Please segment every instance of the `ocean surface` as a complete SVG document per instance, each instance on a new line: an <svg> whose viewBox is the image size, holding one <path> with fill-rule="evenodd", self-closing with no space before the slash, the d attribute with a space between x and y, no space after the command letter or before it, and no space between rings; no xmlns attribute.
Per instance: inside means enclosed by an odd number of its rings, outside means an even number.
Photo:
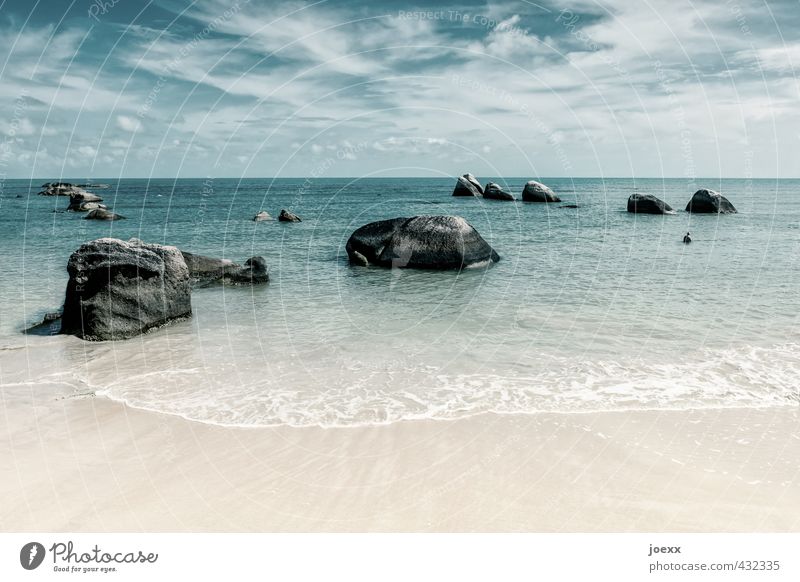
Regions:
<svg viewBox="0 0 800 582"><path fill-rule="evenodd" d="M489 411L500 413L579 412L600 410L796 406L800 403L800 180L758 180L544 179L573 208L451 197L454 178L334 179L94 180L111 186L92 190L127 221L86 221L81 214L64 212L68 198L37 196L42 180L4 180L0 202L0 386L67 386L76 395L92 394L199 421L242 426L349 426L425 418L451 419ZM193 318L128 341L92 343L72 337L22 334L22 330L61 305L67 280L66 259L82 242L105 236L175 245L184 250L239 261L262 254L270 264L271 284L257 287L210 287L193 292ZM373 220L420 214L453 214L465 217L503 258L491 268L454 273L350 267L344 245L354 229ZM691 215L681 210L699 186L720 190L738 207L737 215ZM634 191L658 195L679 211L671 217L627 214L626 199ZM301 215L303 223L252 222L253 214L262 209L276 217L282 207ZM526 179L479 178L498 182L519 197ZM681 244L687 230L695 242Z"/></svg>

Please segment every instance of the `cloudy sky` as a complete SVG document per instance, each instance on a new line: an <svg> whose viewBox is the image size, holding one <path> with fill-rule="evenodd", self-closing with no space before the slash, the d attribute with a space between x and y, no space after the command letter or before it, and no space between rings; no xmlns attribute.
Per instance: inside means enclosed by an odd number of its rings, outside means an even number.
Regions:
<svg viewBox="0 0 800 582"><path fill-rule="evenodd" d="M800 127L800 87L794 71L800 64L800 5L799 1L577 0L436 3L418 4L393 1L267 2L263 0L73 0L0 0L0 135L0 173L10 177L120 177L455 175L470 171L481 176L796 177Z"/></svg>

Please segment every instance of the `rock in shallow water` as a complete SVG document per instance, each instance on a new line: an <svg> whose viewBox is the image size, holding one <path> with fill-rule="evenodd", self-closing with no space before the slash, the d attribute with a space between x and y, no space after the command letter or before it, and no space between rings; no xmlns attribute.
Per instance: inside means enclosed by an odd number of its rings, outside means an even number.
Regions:
<svg viewBox="0 0 800 582"><path fill-rule="evenodd" d="M89 211L87 215L84 219L93 220L104 220L111 221L125 219L125 217L108 210L104 208L97 208Z"/></svg>
<svg viewBox="0 0 800 582"><path fill-rule="evenodd" d="M454 196L482 196L484 192L483 188L478 180L471 174L467 173L457 179L457 183L452 194Z"/></svg>
<svg viewBox="0 0 800 582"><path fill-rule="evenodd" d="M674 214L674 210L665 202L653 195L634 193L629 198L627 204L627 211L631 213L656 214Z"/></svg>
<svg viewBox="0 0 800 582"><path fill-rule="evenodd" d="M490 182L485 186L483 193L483 197L487 199L501 200L506 201L513 201L515 196L503 190L498 184Z"/></svg>
<svg viewBox="0 0 800 582"><path fill-rule="evenodd" d="M269 281L268 270L266 260L260 256L256 256L247 260L243 266L226 259L219 259L181 251L183 257L189 270L191 281L198 286L205 286L217 283L239 285L265 283Z"/></svg>
<svg viewBox="0 0 800 582"><path fill-rule="evenodd" d="M191 289L189 271L180 251L175 247L144 243L134 238L127 242L111 238L102 238L84 244L70 256L67 268L69 276L61 324L61 333L75 335L84 339L97 341L127 339L174 320L191 316Z"/></svg>
<svg viewBox="0 0 800 582"><path fill-rule="evenodd" d="M694 213L737 213L737 210L729 200L717 192L709 189L700 189L695 193L690 201L687 205L685 211Z"/></svg>
<svg viewBox="0 0 800 582"><path fill-rule="evenodd" d="M522 194L522 200L525 202L538 202L542 203L561 202L561 199L556 195L554 191L545 185L537 181L531 180L525 184Z"/></svg>
<svg viewBox="0 0 800 582"><path fill-rule="evenodd" d="M499 256L471 225L460 216L418 216L411 218L402 217L370 223L356 230L349 239L346 248L351 264L364 266L371 265L393 268L412 268L445 270L484 267L500 260Z"/></svg>
<svg viewBox="0 0 800 582"><path fill-rule="evenodd" d="M282 209L277 220L287 222L301 222L301 218L293 213L284 209Z"/></svg>
<svg viewBox="0 0 800 582"><path fill-rule="evenodd" d="M258 222L270 220L272 220L272 216L268 213L265 211L260 211L254 216L253 221Z"/></svg>

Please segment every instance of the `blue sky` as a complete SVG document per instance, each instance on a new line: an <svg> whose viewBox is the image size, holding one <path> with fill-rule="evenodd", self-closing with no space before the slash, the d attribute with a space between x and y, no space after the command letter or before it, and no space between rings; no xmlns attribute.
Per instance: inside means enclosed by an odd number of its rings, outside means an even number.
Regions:
<svg viewBox="0 0 800 582"><path fill-rule="evenodd" d="M322 2L81 0L71 2L0 1L0 135L0 172L8 177L123 177L455 175L470 171L481 176L799 177L795 153L800 145L800 85L794 71L800 64L800 3L796 1L593 1L417 3L399 2Z"/></svg>

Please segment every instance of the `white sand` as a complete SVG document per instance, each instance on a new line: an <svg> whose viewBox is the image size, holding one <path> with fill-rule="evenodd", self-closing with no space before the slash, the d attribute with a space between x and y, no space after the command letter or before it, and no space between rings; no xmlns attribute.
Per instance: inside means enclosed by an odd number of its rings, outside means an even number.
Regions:
<svg viewBox="0 0 800 582"><path fill-rule="evenodd" d="M4 531L588 531L800 531L800 416L797 409L729 410L497 416L485 415L454 422L411 422L367 428L339 429L236 429L211 426L129 408L102 398L56 398L63 386L18 386L0 388L0 527Z"/></svg>

